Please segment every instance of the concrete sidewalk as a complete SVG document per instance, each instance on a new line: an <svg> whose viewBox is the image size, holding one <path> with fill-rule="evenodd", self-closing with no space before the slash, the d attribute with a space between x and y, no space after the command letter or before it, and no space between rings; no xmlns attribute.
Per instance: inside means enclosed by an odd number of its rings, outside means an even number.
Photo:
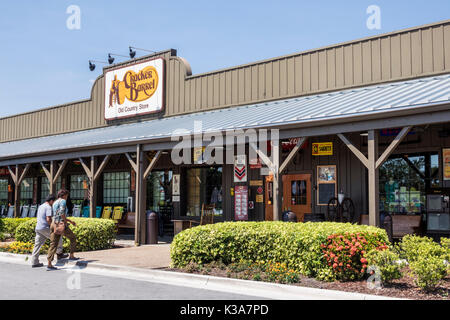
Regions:
<svg viewBox="0 0 450 320"><path fill-rule="evenodd" d="M184 287L202 289L252 296L271 299L288 300L399 300L388 297L356 293L320 289L245 280L225 278L158 270L152 269L148 267L141 268L126 266L131 262L123 258L118 262L122 265L111 265L100 263L100 261L106 262L107 256L101 260L94 261L90 260L84 260L77 262L65 262L56 265L62 270L74 270L84 273L100 275L104 276L180 286ZM6 253L0 253L0 262L19 264L30 264L29 255L22 255ZM147 246L136 248L128 248L124 250L137 249L132 251L131 256L136 254L139 250L140 253L150 252L158 246ZM97 258L101 257L97 252ZM107 250L100 254L104 255ZM165 248L167 253L168 247Z"/></svg>
<svg viewBox="0 0 450 320"><path fill-rule="evenodd" d="M122 266L138 268L153 269L160 269L170 267L170 244L159 244L157 245L146 245L138 247L118 248L114 249L86 252L80 252L75 254L76 256L89 263L94 263L108 265ZM45 258L41 257L41 262L45 262Z"/></svg>

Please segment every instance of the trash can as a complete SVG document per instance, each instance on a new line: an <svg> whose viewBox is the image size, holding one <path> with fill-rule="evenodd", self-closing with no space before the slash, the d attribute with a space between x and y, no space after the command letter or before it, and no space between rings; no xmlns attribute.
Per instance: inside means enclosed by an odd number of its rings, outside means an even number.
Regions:
<svg viewBox="0 0 450 320"><path fill-rule="evenodd" d="M381 224L384 229L385 229L388 236L389 241L392 242L393 240L393 220L392 215L389 214L385 214L384 217L382 224Z"/></svg>
<svg viewBox="0 0 450 320"><path fill-rule="evenodd" d="M157 244L158 242L158 216L155 212L151 211L149 211L148 210L146 218L147 217L146 240L146 244Z"/></svg>

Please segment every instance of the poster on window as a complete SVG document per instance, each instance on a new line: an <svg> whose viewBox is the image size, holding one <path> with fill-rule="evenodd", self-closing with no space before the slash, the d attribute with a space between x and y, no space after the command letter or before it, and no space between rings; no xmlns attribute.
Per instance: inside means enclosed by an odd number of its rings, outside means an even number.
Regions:
<svg viewBox="0 0 450 320"><path fill-rule="evenodd" d="M248 221L248 187L246 186L236 186L235 189L235 220L238 221Z"/></svg>
<svg viewBox="0 0 450 320"><path fill-rule="evenodd" d="M234 182L236 183L243 182L247 182L247 172L246 159L246 155L237 155L236 157L235 155L234 172Z"/></svg>
<svg viewBox="0 0 450 320"><path fill-rule="evenodd" d="M450 149L443 149L442 153L443 157L443 172L445 182L450 180Z"/></svg>
<svg viewBox="0 0 450 320"><path fill-rule="evenodd" d="M175 196L179 196L180 194L180 174L174 174L172 180L172 195Z"/></svg>

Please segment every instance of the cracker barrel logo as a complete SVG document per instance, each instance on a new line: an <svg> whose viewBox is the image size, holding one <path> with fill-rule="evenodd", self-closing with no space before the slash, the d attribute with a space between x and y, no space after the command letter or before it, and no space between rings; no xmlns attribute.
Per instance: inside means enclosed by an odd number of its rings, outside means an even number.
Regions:
<svg viewBox="0 0 450 320"><path fill-rule="evenodd" d="M333 143L331 142L324 142L322 143L313 143L312 146L312 155L314 156L318 156L333 155Z"/></svg>
<svg viewBox="0 0 450 320"><path fill-rule="evenodd" d="M136 73L132 70L127 71L123 77L122 81L117 79L117 75L114 76L114 80L112 80L109 98L109 107L113 107L115 103L121 105L125 102L125 98L133 102L141 102L149 99L154 94L157 89L159 79L157 70L152 66L148 66Z"/></svg>

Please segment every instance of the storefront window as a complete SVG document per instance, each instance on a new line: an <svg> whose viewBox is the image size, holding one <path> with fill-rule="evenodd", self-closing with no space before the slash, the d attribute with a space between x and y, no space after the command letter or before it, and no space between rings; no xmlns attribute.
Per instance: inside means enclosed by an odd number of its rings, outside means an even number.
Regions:
<svg viewBox="0 0 450 320"><path fill-rule="evenodd" d="M423 153L425 154L400 155L392 157L383 164L380 168L379 180L380 186L380 211L387 212L393 214L418 214L423 213L426 207L426 195L432 188L439 187L439 157L437 153Z"/></svg>
<svg viewBox="0 0 450 320"><path fill-rule="evenodd" d="M32 202L33 196L33 178L26 178L21 182L20 195L21 203L28 204L29 204Z"/></svg>
<svg viewBox="0 0 450 320"><path fill-rule="evenodd" d="M222 216L223 212L222 203L223 196L222 183L222 167L212 167L208 168L193 168L187 170L187 209L186 216L200 216L203 204L207 205L212 204L216 205L214 211L216 216Z"/></svg>
<svg viewBox="0 0 450 320"><path fill-rule="evenodd" d="M130 194L130 172L115 172L113 173L104 173L103 178L103 200L104 204L126 204L128 198Z"/></svg>
<svg viewBox="0 0 450 320"><path fill-rule="evenodd" d="M173 172L168 170L166 171L155 171L150 174L148 178L147 191L147 208L152 211L159 212L170 209L172 205L172 180Z"/></svg>
<svg viewBox="0 0 450 320"><path fill-rule="evenodd" d="M8 201L8 179L0 179L0 205L7 205Z"/></svg>
<svg viewBox="0 0 450 320"><path fill-rule="evenodd" d="M42 177L41 182L41 194L40 196L41 202L44 202L47 197L50 193L50 185L49 181L47 177ZM56 184L55 197L56 195L56 194L61 188L61 177L58 177Z"/></svg>
<svg viewBox="0 0 450 320"><path fill-rule="evenodd" d="M86 175L73 175L71 176L70 177L70 198L73 200L83 200L87 198L87 191L88 179Z"/></svg>

